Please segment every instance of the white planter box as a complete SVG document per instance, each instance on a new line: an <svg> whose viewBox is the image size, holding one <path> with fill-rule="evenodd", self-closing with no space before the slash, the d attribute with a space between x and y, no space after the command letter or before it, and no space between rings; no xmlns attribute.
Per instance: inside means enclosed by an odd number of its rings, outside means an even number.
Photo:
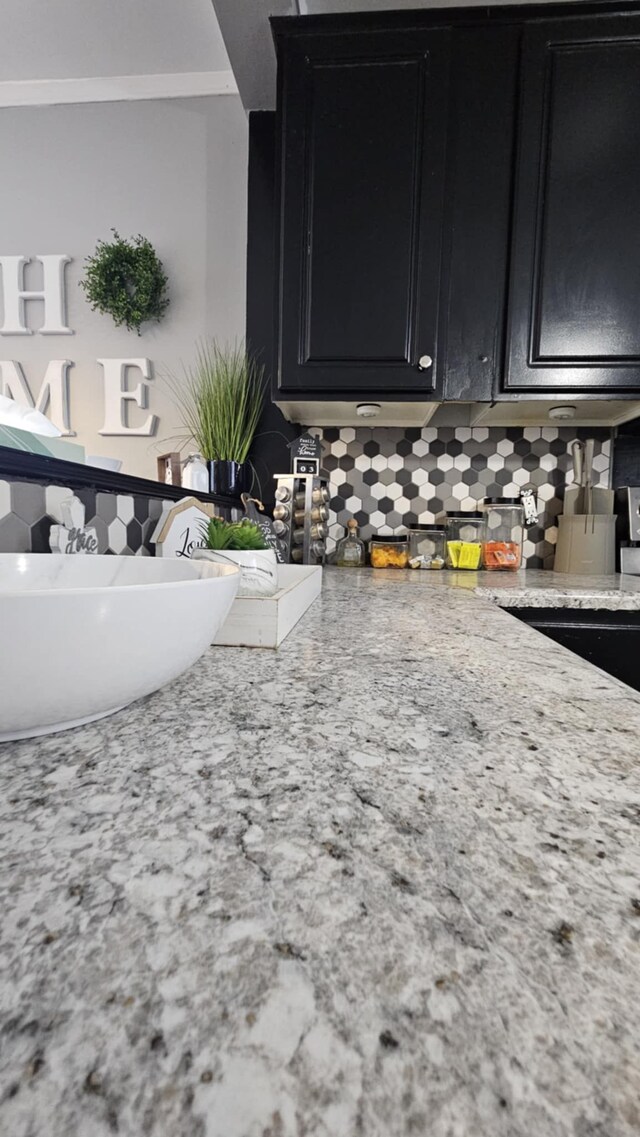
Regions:
<svg viewBox="0 0 640 1137"><path fill-rule="evenodd" d="M258 647L275 649L280 645L321 591L322 577L322 566L278 565L278 592L271 598L240 598L235 600L228 617L214 642L217 645Z"/></svg>

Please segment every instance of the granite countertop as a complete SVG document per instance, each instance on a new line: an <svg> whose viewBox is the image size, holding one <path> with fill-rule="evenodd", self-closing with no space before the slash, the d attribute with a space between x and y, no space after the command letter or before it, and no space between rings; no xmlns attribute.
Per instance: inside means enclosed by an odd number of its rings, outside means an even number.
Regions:
<svg viewBox="0 0 640 1137"><path fill-rule="evenodd" d="M640 1131L638 980L640 933L640 696L506 614L487 595L548 590L546 582L523 576L454 588L441 574L329 570L322 595L278 652L216 647L172 686L99 723L55 736L0 746L2 882L0 940L1 1133L16 1137L513 1137L630 1137ZM638 596L635 583L607 581L603 592Z"/></svg>
<svg viewBox="0 0 640 1137"><path fill-rule="evenodd" d="M556 573L540 570L528 570L519 572L443 573L443 583L457 587L466 585L462 577L474 576L473 586L477 595L492 600L502 607L527 607L574 608L588 610L640 610L640 576L625 575L603 576L586 576Z"/></svg>

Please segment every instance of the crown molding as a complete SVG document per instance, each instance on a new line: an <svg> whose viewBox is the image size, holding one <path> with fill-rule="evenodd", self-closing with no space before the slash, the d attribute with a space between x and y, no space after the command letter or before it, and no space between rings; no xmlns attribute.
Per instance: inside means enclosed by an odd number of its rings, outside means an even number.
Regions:
<svg viewBox="0 0 640 1137"><path fill-rule="evenodd" d="M232 70L222 71L173 73L61 79L0 81L0 107L44 106L85 103L111 102L235 95L239 92Z"/></svg>

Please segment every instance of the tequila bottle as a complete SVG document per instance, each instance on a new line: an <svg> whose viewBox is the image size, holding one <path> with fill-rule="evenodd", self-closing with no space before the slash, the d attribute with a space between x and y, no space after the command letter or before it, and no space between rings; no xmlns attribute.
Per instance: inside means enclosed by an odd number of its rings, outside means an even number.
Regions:
<svg viewBox="0 0 640 1137"><path fill-rule="evenodd" d="M357 536L358 524L355 519L349 519L347 526L347 535L337 543L336 558L336 566L341 567L363 567L366 562L364 542Z"/></svg>

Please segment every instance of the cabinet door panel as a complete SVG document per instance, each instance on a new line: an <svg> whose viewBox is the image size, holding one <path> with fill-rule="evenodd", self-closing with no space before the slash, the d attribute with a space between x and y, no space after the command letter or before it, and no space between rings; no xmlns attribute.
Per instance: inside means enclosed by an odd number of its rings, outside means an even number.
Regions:
<svg viewBox="0 0 640 1137"><path fill-rule="evenodd" d="M435 391L436 368L418 369L419 357L436 355L441 246L447 63L444 47L448 32L440 30L409 37L340 37L327 44L315 42L286 60L283 124L279 390L336 393Z"/></svg>
<svg viewBox="0 0 640 1137"><path fill-rule="evenodd" d="M506 390L631 390L640 387L640 325L637 299L640 294L640 19L621 16L541 24L525 30L522 100L510 301L509 339Z"/></svg>

